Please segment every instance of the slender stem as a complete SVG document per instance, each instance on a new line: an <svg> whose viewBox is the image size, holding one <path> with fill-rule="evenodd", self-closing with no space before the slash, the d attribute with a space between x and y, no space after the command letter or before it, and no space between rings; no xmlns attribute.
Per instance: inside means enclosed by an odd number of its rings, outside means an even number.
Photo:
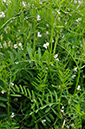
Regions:
<svg viewBox="0 0 85 129"><path fill-rule="evenodd" d="M9 101L10 89L8 89L7 100L8 101L7 104L8 106L7 107L8 117L8 121L10 121L10 111L9 104L10 106Z"/></svg>
<svg viewBox="0 0 85 129"><path fill-rule="evenodd" d="M58 36L57 34L55 43L53 53L54 55L56 51L56 47L58 42L59 34Z"/></svg>
<svg viewBox="0 0 85 129"><path fill-rule="evenodd" d="M79 81L80 75L80 71L82 63L81 61L80 66L80 68L79 68L77 80L74 92L75 94L76 92Z"/></svg>
<svg viewBox="0 0 85 129"><path fill-rule="evenodd" d="M52 51L53 41L52 42L53 38L54 28L54 17L52 11L51 7L52 8L50 4L51 15L51 34L50 41L51 45L50 52L51 55Z"/></svg>
<svg viewBox="0 0 85 129"><path fill-rule="evenodd" d="M34 28L33 26L34 30L34 42L33 47L33 51L35 51L36 47L36 42L35 41L36 35L36 31L35 20L34 21Z"/></svg>
<svg viewBox="0 0 85 129"><path fill-rule="evenodd" d="M9 100L10 96L10 92L11 80L11 72L9 66L8 68L10 72L10 83L8 88L7 99L7 106L8 104L7 108L8 116L8 121L10 121L10 101Z"/></svg>

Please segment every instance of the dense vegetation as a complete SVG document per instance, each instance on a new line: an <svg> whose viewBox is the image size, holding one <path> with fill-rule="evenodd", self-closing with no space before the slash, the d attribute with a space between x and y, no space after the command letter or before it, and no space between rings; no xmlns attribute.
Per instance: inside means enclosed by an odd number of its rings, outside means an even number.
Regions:
<svg viewBox="0 0 85 129"><path fill-rule="evenodd" d="M21 1L23 0L0 0L0 129L69 129L85 129L84 122L85 124L85 1L83 0L80 1L78 0L29 0Z"/></svg>

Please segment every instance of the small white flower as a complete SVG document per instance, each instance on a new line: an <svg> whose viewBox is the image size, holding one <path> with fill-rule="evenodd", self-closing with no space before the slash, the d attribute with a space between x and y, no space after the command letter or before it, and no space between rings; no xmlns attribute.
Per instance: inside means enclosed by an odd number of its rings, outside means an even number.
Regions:
<svg viewBox="0 0 85 129"><path fill-rule="evenodd" d="M49 45L48 41L47 43L43 45L44 48L45 46L46 50Z"/></svg>
<svg viewBox="0 0 85 129"><path fill-rule="evenodd" d="M57 13L60 14L59 10L57 10Z"/></svg>
<svg viewBox="0 0 85 129"><path fill-rule="evenodd" d="M41 121L43 122L42 123L46 122L46 119L45 119Z"/></svg>
<svg viewBox="0 0 85 129"><path fill-rule="evenodd" d="M12 118L15 116L13 112L11 115L11 119Z"/></svg>
<svg viewBox="0 0 85 129"><path fill-rule="evenodd" d="M19 46L22 46L22 43L19 43Z"/></svg>
<svg viewBox="0 0 85 129"><path fill-rule="evenodd" d="M39 33L41 32L38 32L38 37L42 37L43 36Z"/></svg>
<svg viewBox="0 0 85 129"><path fill-rule="evenodd" d="M80 85L78 85L77 90L81 89L80 88Z"/></svg>
<svg viewBox="0 0 85 129"><path fill-rule="evenodd" d="M59 61L59 58L56 58L57 61Z"/></svg>
<svg viewBox="0 0 85 129"><path fill-rule="evenodd" d="M47 34L50 32L46 31L46 35Z"/></svg>
<svg viewBox="0 0 85 129"><path fill-rule="evenodd" d="M22 2L23 6L26 6L26 2L22 1L24 2Z"/></svg>
<svg viewBox="0 0 85 129"><path fill-rule="evenodd" d="M52 39L52 42L54 42L54 39Z"/></svg>
<svg viewBox="0 0 85 129"><path fill-rule="evenodd" d="M2 1L6 3L6 0L2 0Z"/></svg>
<svg viewBox="0 0 85 129"><path fill-rule="evenodd" d="M18 48L17 44L14 44L14 47L15 49Z"/></svg>
<svg viewBox="0 0 85 129"><path fill-rule="evenodd" d="M74 0L75 5L77 2L77 0Z"/></svg>
<svg viewBox="0 0 85 129"><path fill-rule="evenodd" d="M76 75L73 75L72 78L76 77Z"/></svg>
<svg viewBox="0 0 85 129"><path fill-rule="evenodd" d="M79 21L83 20L81 19L83 18L78 18Z"/></svg>
<svg viewBox="0 0 85 129"><path fill-rule="evenodd" d="M39 3L42 4L42 2Z"/></svg>
<svg viewBox="0 0 85 129"><path fill-rule="evenodd" d="M37 21L40 21L41 20L40 15L37 15Z"/></svg>
<svg viewBox="0 0 85 129"><path fill-rule="evenodd" d="M64 110L61 110L61 112L64 112Z"/></svg>
<svg viewBox="0 0 85 129"><path fill-rule="evenodd" d="M15 84L11 82L10 85L13 86Z"/></svg>
<svg viewBox="0 0 85 129"><path fill-rule="evenodd" d="M5 16L4 12L2 12L4 11L0 12L0 18L4 18Z"/></svg>
<svg viewBox="0 0 85 129"><path fill-rule="evenodd" d="M19 43L19 45L23 51L23 48L22 43Z"/></svg>
<svg viewBox="0 0 85 129"><path fill-rule="evenodd" d="M47 47L45 43L43 46L44 47L47 49Z"/></svg>
<svg viewBox="0 0 85 129"><path fill-rule="evenodd" d="M47 41L46 45L49 46L49 43Z"/></svg>
<svg viewBox="0 0 85 129"><path fill-rule="evenodd" d="M65 26L67 23L68 22L65 22Z"/></svg>
<svg viewBox="0 0 85 129"><path fill-rule="evenodd" d="M82 18L79 18L75 21L78 22L82 20Z"/></svg>
<svg viewBox="0 0 85 129"><path fill-rule="evenodd" d="M78 67L74 68L74 71L77 72L77 68Z"/></svg>
<svg viewBox="0 0 85 129"><path fill-rule="evenodd" d="M80 1L78 1L81 6L82 2Z"/></svg>
<svg viewBox="0 0 85 129"><path fill-rule="evenodd" d="M6 91L2 90L1 92L2 94L6 93Z"/></svg>
<svg viewBox="0 0 85 129"><path fill-rule="evenodd" d="M64 109L63 111L64 107L63 105L62 108L61 112L64 112Z"/></svg>
<svg viewBox="0 0 85 129"><path fill-rule="evenodd" d="M59 61L59 58L57 58L58 56L58 54L55 54L54 58L58 61Z"/></svg>
<svg viewBox="0 0 85 129"><path fill-rule="evenodd" d="M71 127L75 126L74 125L74 123L70 124Z"/></svg>
<svg viewBox="0 0 85 129"><path fill-rule="evenodd" d="M55 54L54 58L57 58L58 56L58 54Z"/></svg>

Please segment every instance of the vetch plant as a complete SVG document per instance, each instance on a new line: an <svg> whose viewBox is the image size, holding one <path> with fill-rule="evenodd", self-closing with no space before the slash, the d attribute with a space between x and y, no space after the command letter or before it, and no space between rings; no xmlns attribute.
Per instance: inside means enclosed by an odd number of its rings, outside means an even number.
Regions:
<svg viewBox="0 0 85 129"><path fill-rule="evenodd" d="M84 129L85 113L85 85L84 80L85 70L85 35L84 37L85 24L84 20L85 14L85 2L82 0L71 0L70 2L61 0L55 1L49 1L51 0L44 1L40 1L30 0L29 3L26 1L12 1L2 0L0 7L1 7L0 14L0 50L0 125L1 129L17 129L22 129L26 128L40 129L46 128L47 129L60 129L69 128Z"/></svg>

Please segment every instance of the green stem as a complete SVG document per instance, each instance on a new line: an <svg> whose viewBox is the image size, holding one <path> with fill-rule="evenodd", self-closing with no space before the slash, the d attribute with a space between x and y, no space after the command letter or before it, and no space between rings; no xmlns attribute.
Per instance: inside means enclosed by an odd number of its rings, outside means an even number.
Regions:
<svg viewBox="0 0 85 129"><path fill-rule="evenodd" d="M35 15L36 15L35 12L36 12L35 9L35 7L33 13L34 18L33 23L33 28L34 36L33 41L34 39L33 48L33 52L35 52L36 46L36 40L35 42L36 36L36 26Z"/></svg>
<svg viewBox="0 0 85 129"><path fill-rule="evenodd" d="M52 48L53 44L52 46L53 42L52 43L53 38L54 28L54 17L52 11L51 7L52 8L50 4L51 15L51 32L50 43L51 43L50 54L52 53Z"/></svg>
<svg viewBox="0 0 85 129"><path fill-rule="evenodd" d="M75 94L76 92L79 81L80 75L80 71L82 63L81 61L79 69L78 74L77 80L74 92Z"/></svg>
<svg viewBox="0 0 85 129"><path fill-rule="evenodd" d="M7 106L8 104L7 108L8 116L8 121L10 121L10 101L9 100L10 96L10 92L11 80L11 72L9 66L8 68L10 72L10 76L9 74L10 78L10 83L8 88L7 99Z"/></svg>
<svg viewBox="0 0 85 129"><path fill-rule="evenodd" d="M9 104L9 100L10 90L8 88L7 100L8 101L7 104L8 106L7 107L8 117L8 121L10 121L10 111Z"/></svg>
<svg viewBox="0 0 85 129"><path fill-rule="evenodd" d="M58 42L59 34L58 36L57 34L55 43L53 53L54 55L56 51L56 47Z"/></svg>

